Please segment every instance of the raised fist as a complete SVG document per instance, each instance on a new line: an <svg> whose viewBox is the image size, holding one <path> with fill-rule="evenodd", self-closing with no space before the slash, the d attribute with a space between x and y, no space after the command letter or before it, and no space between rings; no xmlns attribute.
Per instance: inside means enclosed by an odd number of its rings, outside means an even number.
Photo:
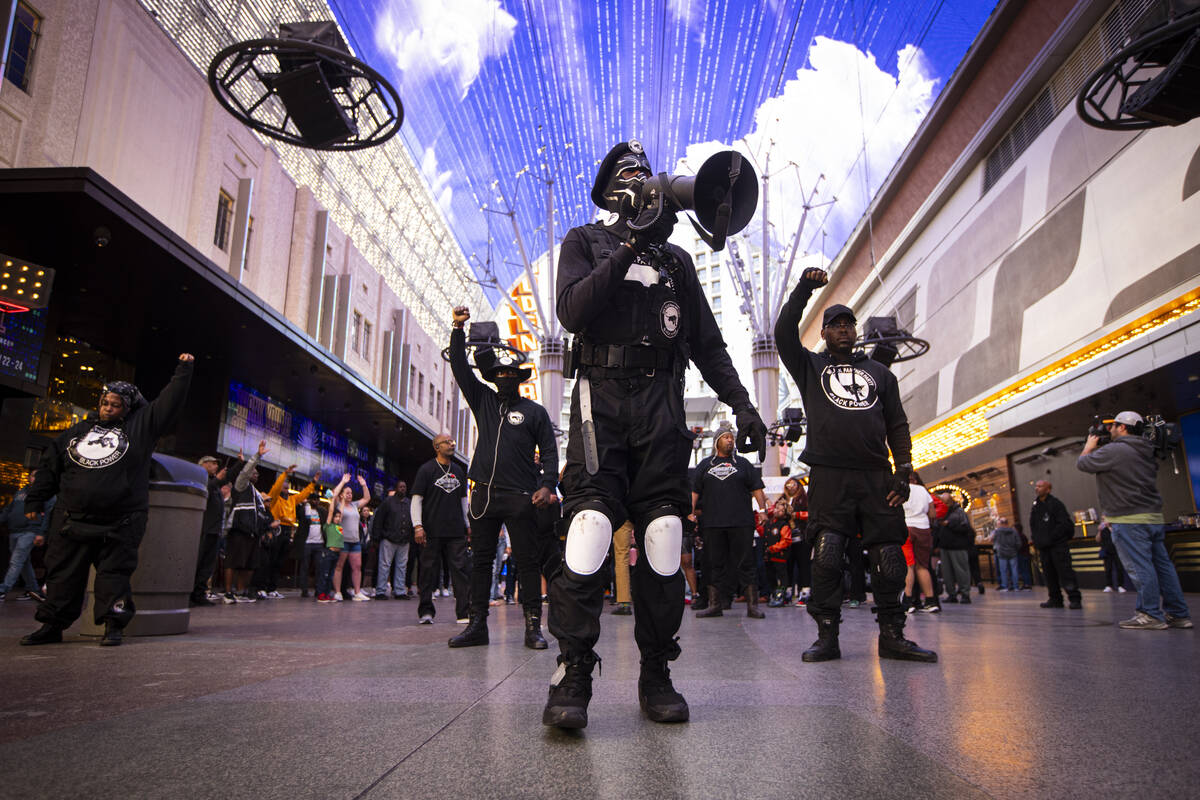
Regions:
<svg viewBox="0 0 1200 800"><path fill-rule="evenodd" d="M453 309L453 325L458 328L462 328L466 321L470 319L470 314L468 306L458 306Z"/></svg>
<svg viewBox="0 0 1200 800"><path fill-rule="evenodd" d="M808 282L816 287L825 286L828 282L828 274L825 270L818 268L811 268L804 270L800 280Z"/></svg>

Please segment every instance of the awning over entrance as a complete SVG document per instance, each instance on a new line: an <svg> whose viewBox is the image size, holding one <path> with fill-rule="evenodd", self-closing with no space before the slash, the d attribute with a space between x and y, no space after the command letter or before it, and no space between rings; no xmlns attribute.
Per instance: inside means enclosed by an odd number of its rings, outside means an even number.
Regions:
<svg viewBox="0 0 1200 800"><path fill-rule="evenodd" d="M429 445L433 433L341 361L311 341L300 328L240 284L92 170L84 168L0 170L0 251L58 270L50 308L48 343L55 334L69 335L137 366L137 380L151 395L167 381L179 352L194 352L198 365L188 408L177 433L174 450L185 455L212 451L231 381L242 383L295 409L329 430L336 430L400 465L402 476L433 455ZM104 229L106 242L100 247L97 230Z"/></svg>
<svg viewBox="0 0 1200 800"><path fill-rule="evenodd" d="M1115 413L1127 409L1160 414L1171 420L1200 407L1200 315L1187 314L1089 363L1080 371L1021 395L987 417L989 434L994 437L1032 436L1047 437L1082 435L1093 415Z"/></svg>

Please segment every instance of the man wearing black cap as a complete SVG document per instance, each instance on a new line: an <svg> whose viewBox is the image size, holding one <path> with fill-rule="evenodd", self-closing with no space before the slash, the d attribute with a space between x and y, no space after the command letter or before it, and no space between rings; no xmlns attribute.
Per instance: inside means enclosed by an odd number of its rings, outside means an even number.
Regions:
<svg viewBox="0 0 1200 800"><path fill-rule="evenodd" d="M138 548L144 535L148 512L150 460L157 440L174 426L187 398L194 361L192 354L180 354L173 378L153 402L147 403L135 385L123 381L103 386L98 411L61 434L44 453L35 481L26 498L26 516L34 519L48 499L57 494L57 505L66 511L60 528L50 534L45 561L46 598L34 614L43 627L20 640L24 646L62 642L62 634L81 614L90 568L94 566L94 622L106 625L100 645L121 645L123 630L136 614L129 580L138 563Z"/></svg>
<svg viewBox="0 0 1200 800"><path fill-rule="evenodd" d="M600 221L571 229L563 239L558 272L557 314L566 329L577 334L572 354L579 370L572 401L564 486L564 518L570 520L562 566L550 584L550 631L558 638L561 652L542 723L565 728L586 727L604 586L602 570L614 529L631 519L639 557L631 576L635 615L635 638L642 656L638 698L644 712L655 722L687 721L688 704L672 685L667 664L681 653L675 640L684 609L684 579L680 569L684 517L691 511L687 467L694 437L685 423L681 385L688 360L695 362L706 381L735 412L741 451L764 448L765 428L738 377L688 254L667 242L677 218L670 209L644 202L643 187L652 170L639 142L632 140L616 145L602 161L590 195L605 212Z"/></svg>
<svg viewBox="0 0 1200 800"><path fill-rule="evenodd" d="M516 566L525 621L525 647L545 650L548 646L541 632L541 571L546 557L547 543L538 538L535 509L550 505L557 476L558 453L552 425L544 407L518 393L520 384L530 378L532 370L516 365L516 355L496 348L476 346L475 361L485 379L496 386L495 391L475 377L467 360L463 325L471 317L467 306L455 307L449 350L452 373L475 418L479 434L468 475L473 483L470 501L473 558L469 623L462 633L448 640L450 648L489 644L487 621L493 568L501 525L507 529ZM489 332L499 344L498 331L491 322Z"/></svg>
<svg viewBox="0 0 1200 800"><path fill-rule="evenodd" d="M192 606L204 606L215 605L208 597L208 583L214 571L219 550L221 529L225 514L225 505L221 490L221 486L230 482L226 476L226 469L221 467L217 458L213 456L204 456L198 462L208 473L206 505L201 525L201 534L193 588L189 600Z"/></svg>
<svg viewBox="0 0 1200 800"><path fill-rule="evenodd" d="M859 532L868 551L879 627L878 653L881 658L936 662L937 655L902 637L906 618L900 597L907 571L902 546L908 535L902 505L908 496L911 470L911 439L895 376L884 366L856 350L856 320L851 308L838 304L825 308L821 333L827 348L821 353L809 351L800 342L799 323L813 291L827 283L827 274L821 269L806 269L780 314L774 333L781 360L798 385L808 419L806 447L800 458L810 466L808 532L813 536L812 593L807 609L818 625L818 640L801 656L806 663L841 658L838 639L843 588L842 579L844 550ZM889 451L896 465L894 473L889 464Z"/></svg>

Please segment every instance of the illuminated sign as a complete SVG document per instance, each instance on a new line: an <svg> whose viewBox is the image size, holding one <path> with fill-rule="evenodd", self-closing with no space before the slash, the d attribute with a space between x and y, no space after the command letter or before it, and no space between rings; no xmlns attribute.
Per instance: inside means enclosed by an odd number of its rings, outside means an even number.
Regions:
<svg viewBox="0 0 1200 800"><path fill-rule="evenodd" d="M46 328L46 316L48 312L44 310L36 310L23 313L6 313L0 310L0 381L6 378L20 382L37 383L40 360Z"/></svg>
<svg viewBox="0 0 1200 800"><path fill-rule="evenodd" d="M247 458L257 450L258 443L265 440L267 451L260 462L266 466L280 471L294 464L300 476L314 477L323 484L335 485L345 473L364 476L374 493L380 493L384 487L395 484L394 468L389 472L383 455L373 453L364 445L328 429L248 386L233 381L229 387L225 418L220 427L218 450L229 455L244 454Z"/></svg>
<svg viewBox="0 0 1200 800"><path fill-rule="evenodd" d="M540 349L537 337L508 303L501 303L499 309L497 323L507 344L529 354L531 360L525 366L532 369L531 379L520 386L521 395L540 403L539 373L536 365L537 355ZM543 326L538 314L537 305L528 278L522 275L509 290L509 297L531 323L539 329Z"/></svg>

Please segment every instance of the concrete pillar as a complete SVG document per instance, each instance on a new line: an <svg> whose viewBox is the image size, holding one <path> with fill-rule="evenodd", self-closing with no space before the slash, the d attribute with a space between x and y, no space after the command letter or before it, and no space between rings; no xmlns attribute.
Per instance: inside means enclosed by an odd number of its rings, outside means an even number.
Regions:
<svg viewBox="0 0 1200 800"><path fill-rule="evenodd" d="M779 355L772 334L755 337L752 346L752 363L757 407L764 422L769 426L778 420ZM781 474L778 448L768 447L766 460L762 466L762 475L775 478Z"/></svg>

